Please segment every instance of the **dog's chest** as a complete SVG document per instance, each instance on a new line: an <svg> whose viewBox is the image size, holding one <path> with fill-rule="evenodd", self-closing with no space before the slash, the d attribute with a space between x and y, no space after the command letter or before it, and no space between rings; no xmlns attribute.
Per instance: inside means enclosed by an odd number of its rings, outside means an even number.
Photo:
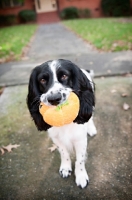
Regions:
<svg viewBox="0 0 132 200"><path fill-rule="evenodd" d="M80 141L81 140L85 137L86 137L87 131L87 123L83 124L72 123L70 124L59 127L53 127L48 130L49 137L53 140L54 138L58 138L59 140L67 145L76 141Z"/></svg>

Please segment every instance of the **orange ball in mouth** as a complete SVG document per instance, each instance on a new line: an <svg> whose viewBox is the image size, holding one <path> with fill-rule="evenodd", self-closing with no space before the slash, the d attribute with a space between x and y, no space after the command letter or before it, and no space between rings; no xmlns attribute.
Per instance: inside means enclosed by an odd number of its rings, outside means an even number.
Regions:
<svg viewBox="0 0 132 200"><path fill-rule="evenodd" d="M79 111L80 105L79 99L75 93L71 92L68 98L64 103L57 106L48 106L41 102L39 107L39 111L43 117L44 121L48 124L52 126L56 126L57 127L62 126L66 124L69 124L74 121L74 120L77 116Z"/></svg>

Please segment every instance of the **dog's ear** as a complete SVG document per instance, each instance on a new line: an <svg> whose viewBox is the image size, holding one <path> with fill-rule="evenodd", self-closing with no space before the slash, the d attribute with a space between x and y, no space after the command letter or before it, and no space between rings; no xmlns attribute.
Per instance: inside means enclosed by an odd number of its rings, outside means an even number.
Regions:
<svg viewBox="0 0 132 200"><path fill-rule="evenodd" d="M79 113L77 117L77 118L73 121L78 123L82 123L89 122L87 121L91 118L95 104L95 100L94 93L92 86L92 83L91 85L90 81L82 71L83 70L78 69L77 73L75 80L74 88L73 88L75 92L79 98L80 102L80 108Z"/></svg>
<svg viewBox="0 0 132 200"><path fill-rule="evenodd" d="M39 84L37 80L37 76L39 72L40 69L39 66L35 68L34 69L31 74L29 81L28 90L27 101L27 105L32 118L33 118L34 121L38 130L40 131L44 130L46 131L49 127L50 129L50 125L47 124L43 119L43 118L39 112L40 95L41 95L40 91L39 90Z"/></svg>

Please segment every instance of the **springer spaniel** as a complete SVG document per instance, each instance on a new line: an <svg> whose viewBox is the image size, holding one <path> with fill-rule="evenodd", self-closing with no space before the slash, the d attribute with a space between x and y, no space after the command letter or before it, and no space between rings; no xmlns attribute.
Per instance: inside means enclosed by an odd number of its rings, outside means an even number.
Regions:
<svg viewBox="0 0 132 200"><path fill-rule="evenodd" d="M71 175L72 169L70 156L70 152L74 149L76 153L75 172L76 182L77 186L84 188L89 184L89 178L85 168L85 164L87 147L87 133L91 136L95 135L97 131L96 130L92 117L94 109L95 104L94 91L94 85L90 75L90 71L86 71L78 67L70 61L61 59L57 60L51 60L44 63L34 68L31 74L29 84L29 89L27 99L27 104L31 115L39 131L47 131L50 137L57 147L61 157L61 163L59 171L60 175L64 178ZM44 121L39 111L39 106L40 102L44 102L47 105L57 105L62 103L66 101L71 91L75 93L78 97L80 101L80 109L78 115L72 123L59 127L52 127Z"/></svg>

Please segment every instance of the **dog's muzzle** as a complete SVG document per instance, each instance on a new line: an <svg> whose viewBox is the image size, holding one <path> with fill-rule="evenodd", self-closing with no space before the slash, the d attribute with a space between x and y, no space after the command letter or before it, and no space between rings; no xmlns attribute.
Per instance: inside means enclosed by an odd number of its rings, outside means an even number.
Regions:
<svg viewBox="0 0 132 200"><path fill-rule="evenodd" d="M47 101L52 105L56 105L55 106L59 104L60 103L62 99L62 95L60 93L57 93L50 95L47 97Z"/></svg>

